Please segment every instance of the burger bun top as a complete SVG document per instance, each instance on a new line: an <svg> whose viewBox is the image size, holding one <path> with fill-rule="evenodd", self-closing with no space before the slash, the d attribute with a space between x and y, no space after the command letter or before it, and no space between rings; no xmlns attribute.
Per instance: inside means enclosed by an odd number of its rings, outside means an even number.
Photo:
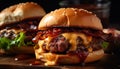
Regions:
<svg viewBox="0 0 120 69"><path fill-rule="evenodd" d="M29 18L39 17L43 17L46 13L42 7L36 3L32 2L25 2L27 3L22 3L16 4L2 10L0 14L0 26L13 23L23 20Z"/></svg>
<svg viewBox="0 0 120 69"><path fill-rule="evenodd" d="M47 29L51 27L75 27L86 28L90 28L98 30L102 30L103 29L102 24L100 20L96 15L91 12L84 9L70 8L61 8L59 9L58 9L54 11L52 11L43 17L39 24L38 28L39 30L43 30Z"/></svg>

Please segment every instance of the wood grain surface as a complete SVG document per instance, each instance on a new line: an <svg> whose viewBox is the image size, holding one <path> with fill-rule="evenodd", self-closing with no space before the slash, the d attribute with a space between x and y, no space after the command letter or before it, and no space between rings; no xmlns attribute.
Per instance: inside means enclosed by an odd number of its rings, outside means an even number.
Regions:
<svg viewBox="0 0 120 69"><path fill-rule="evenodd" d="M34 57L28 58L24 60L21 60L15 61L15 58L11 56L10 57L6 56L1 56L0 59L0 69L34 69L32 68L37 69L120 69L120 57L116 55L113 55L105 54L103 58L101 60L91 63L84 64L72 65L66 65L52 66L44 66L41 62L41 65L31 65L29 64L35 60L35 58Z"/></svg>

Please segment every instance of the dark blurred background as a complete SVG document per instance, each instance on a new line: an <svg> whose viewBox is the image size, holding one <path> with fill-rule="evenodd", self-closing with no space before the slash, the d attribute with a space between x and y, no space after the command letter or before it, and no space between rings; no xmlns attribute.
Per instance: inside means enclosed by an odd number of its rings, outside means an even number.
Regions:
<svg viewBox="0 0 120 69"><path fill-rule="evenodd" d="M84 3L86 3L93 4L93 3L98 5L102 4L101 5L106 2L110 2L110 6L107 7L110 8L109 11L110 9L109 13L108 17L109 15L109 23L112 24L118 24L119 26L120 22L119 19L120 21L120 10L118 9L120 9L119 5L120 7L119 0L0 0L0 11L5 8L11 5L19 3L24 2L32 1L37 3L41 5L45 10L47 13L61 7L68 7L72 5L70 4L75 5L73 4L78 5ZM68 1L72 1L70 3L66 2ZM103 15L107 15L105 14L107 13L103 14ZM89 8L89 6L86 7ZM101 13L100 15L102 15Z"/></svg>

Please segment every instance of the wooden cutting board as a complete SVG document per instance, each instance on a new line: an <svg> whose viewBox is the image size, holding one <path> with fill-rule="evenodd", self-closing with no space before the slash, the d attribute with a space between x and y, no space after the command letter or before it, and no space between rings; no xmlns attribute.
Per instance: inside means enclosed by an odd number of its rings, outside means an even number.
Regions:
<svg viewBox="0 0 120 69"><path fill-rule="evenodd" d="M15 57L9 56L11 57L5 56L0 56L0 69L34 69L32 68L37 69L42 69L40 68L45 69L120 69L120 56L114 55L105 54L103 58L100 60L95 62L82 65L83 64L73 65L66 65L52 66L45 66L41 63L40 65L30 65L32 64L30 63L35 61L35 57L30 57L23 60L17 60L16 62Z"/></svg>

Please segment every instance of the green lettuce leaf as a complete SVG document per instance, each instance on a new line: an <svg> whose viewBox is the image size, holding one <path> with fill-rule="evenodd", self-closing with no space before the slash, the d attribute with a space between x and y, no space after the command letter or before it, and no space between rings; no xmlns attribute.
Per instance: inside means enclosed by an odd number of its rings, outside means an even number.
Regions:
<svg viewBox="0 0 120 69"><path fill-rule="evenodd" d="M102 48L104 48L104 49L108 47L109 46L109 42L104 41L103 43L102 41Z"/></svg>
<svg viewBox="0 0 120 69"><path fill-rule="evenodd" d="M15 39L11 40L8 38L4 37L0 37L0 48L7 50L11 48L11 47L15 47L15 46L19 47L22 46L26 46L25 41L24 41L26 37L24 33L25 32L20 32Z"/></svg>
<svg viewBox="0 0 120 69"><path fill-rule="evenodd" d="M17 34L17 37L13 40L11 41L11 45L20 47L21 46L25 46L25 41L24 43L25 38L25 34L22 32L20 32L18 36Z"/></svg>
<svg viewBox="0 0 120 69"><path fill-rule="evenodd" d="M4 38L0 38L0 48L5 49L10 49L10 46L11 40L7 39L9 38L2 37Z"/></svg>

